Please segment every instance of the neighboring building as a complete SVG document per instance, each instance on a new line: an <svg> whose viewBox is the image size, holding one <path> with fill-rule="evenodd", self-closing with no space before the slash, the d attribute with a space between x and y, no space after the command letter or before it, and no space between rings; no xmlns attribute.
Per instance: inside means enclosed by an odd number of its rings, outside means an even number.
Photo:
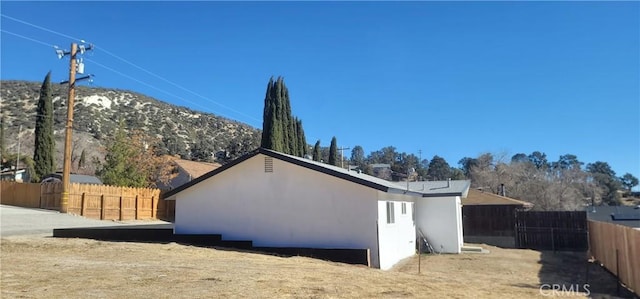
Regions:
<svg viewBox="0 0 640 299"><path fill-rule="evenodd" d="M348 249L370 249L371 266L388 269L401 260L415 254L416 244L416 233L412 208L414 202L422 197L423 193L408 191L396 184L361 173L265 149L258 149L163 195L164 199L176 201L174 234L221 234L224 240L251 240L255 246ZM438 223L438 228L446 228L448 223Z"/></svg>
<svg viewBox="0 0 640 299"><path fill-rule="evenodd" d="M392 172L390 164L386 164L378 163L376 164L371 164L369 165L371 168L373 176L387 180L391 180L393 172Z"/></svg>
<svg viewBox="0 0 640 299"><path fill-rule="evenodd" d="M464 238L465 242L474 243L482 243L497 246L511 248L515 247L515 215L517 210L528 210L532 208L533 204L489 192L485 192L481 190L471 189L466 198L462 200L463 208L462 208L464 231Z"/></svg>
<svg viewBox="0 0 640 299"><path fill-rule="evenodd" d="M86 175L74 174L70 174L69 179L70 183L87 184L94 184L101 185L104 183L100 179L94 176ZM40 183L62 182L62 173L54 173L45 176L41 179Z"/></svg>
<svg viewBox="0 0 640 299"><path fill-rule="evenodd" d="M29 174L25 168L21 168L16 171L15 169L11 169L3 170L0 174L0 180L8 181L25 182L29 182L30 178Z"/></svg>
<svg viewBox="0 0 640 299"><path fill-rule="evenodd" d="M640 228L640 206L590 206L586 208L588 220L607 222L622 225L635 228Z"/></svg>
<svg viewBox="0 0 640 299"><path fill-rule="evenodd" d="M175 173L168 182L157 182L157 188L163 190L169 190L174 189L195 179L203 175L220 167L222 165L217 163L199 162L176 158L172 158L172 162L175 170Z"/></svg>
<svg viewBox="0 0 640 299"><path fill-rule="evenodd" d="M399 186L404 186L412 191L422 193L422 197L416 200L415 216L417 228L423 233L427 240L436 252L445 253L460 253L464 242L463 236L462 213L462 209L461 200L466 197L469 190L470 181L466 180L449 180L447 181L436 181L398 182Z"/></svg>

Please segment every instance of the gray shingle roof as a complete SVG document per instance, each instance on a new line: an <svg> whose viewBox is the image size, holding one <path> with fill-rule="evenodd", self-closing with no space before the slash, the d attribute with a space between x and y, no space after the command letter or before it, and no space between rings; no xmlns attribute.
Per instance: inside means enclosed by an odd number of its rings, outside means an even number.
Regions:
<svg viewBox="0 0 640 299"><path fill-rule="evenodd" d="M409 190L416 192L422 193L424 197L453 196L457 196L466 197L470 186L470 180L451 180L447 181L424 181L408 182ZM397 185L402 186L406 189L407 185L407 182L395 182Z"/></svg>

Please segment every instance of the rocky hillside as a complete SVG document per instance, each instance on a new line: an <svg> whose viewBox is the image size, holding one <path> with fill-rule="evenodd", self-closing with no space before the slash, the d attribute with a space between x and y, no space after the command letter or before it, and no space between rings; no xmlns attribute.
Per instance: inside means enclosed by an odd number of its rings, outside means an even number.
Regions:
<svg viewBox="0 0 640 299"><path fill-rule="evenodd" d="M84 148L91 158L103 159L106 142L115 132L119 119L123 119L128 130L138 129L157 139L162 153L178 155L186 159L223 162L259 146L260 140L260 131L248 125L208 113L195 111L185 107L172 105L138 93L122 90L86 87L81 86L76 89L76 98L74 108L74 143L73 154L75 159ZM19 140L21 155L33 156L34 133L37 101L39 96L40 82L13 81L0 81L0 112L5 118L5 145L9 153L17 153ZM57 164L61 169L66 115L67 87L52 83L54 111L54 128L56 136Z"/></svg>

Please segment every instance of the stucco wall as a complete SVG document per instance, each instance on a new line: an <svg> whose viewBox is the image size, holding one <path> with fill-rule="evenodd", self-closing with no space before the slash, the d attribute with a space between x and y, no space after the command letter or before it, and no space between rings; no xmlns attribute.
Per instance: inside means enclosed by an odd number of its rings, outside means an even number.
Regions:
<svg viewBox="0 0 640 299"><path fill-rule="evenodd" d="M377 206L377 195L378 191L273 158L273 173L265 173L265 156L259 154L196 185L177 194L175 232L181 234L215 233L220 234L227 240L252 240L255 246L335 248L371 249L372 266L378 267L376 225L378 215Z"/></svg>
<svg viewBox="0 0 640 299"><path fill-rule="evenodd" d="M380 251L380 268L385 270L390 268L399 261L415 254L416 252L415 235L416 237L414 222L412 218L412 198L407 196L397 195L379 192L378 211L378 228L380 244L379 253ZM387 223L387 201L394 204L395 221L391 224ZM402 215L402 203L406 204L406 213Z"/></svg>
<svg viewBox="0 0 640 299"><path fill-rule="evenodd" d="M421 229L434 249L439 252L444 253L460 253L463 242L460 197L427 197L416 200L416 226Z"/></svg>

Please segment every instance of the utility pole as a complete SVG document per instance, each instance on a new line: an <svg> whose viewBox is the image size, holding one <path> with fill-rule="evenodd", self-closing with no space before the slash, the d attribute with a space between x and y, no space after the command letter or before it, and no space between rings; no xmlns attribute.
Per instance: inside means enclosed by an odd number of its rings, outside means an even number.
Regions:
<svg viewBox="0 0 640 299"><path fill-rule="evenodd" d="M21 140L21 135L22 125L19 126L18 142L17 147L17 151L16 164L14 174L14 182L16 179L19 167L20 152Z"/></svg>
<svg viewBox="0 0 640 299"><path fill-rule="evenodd" d="M343 153L344 150L348 150L351 148L345 148L341 147L341 148L336 149L341 151L341 168L344 168L343 161L344 160L343 157L344 156Z"/></svg>
<svg viewBox="0 0 640 299"><path fill-rule="evenodd" d="M68 207L70 184L71 155L72 143L73 116L74 108L76 73L78 70L77 59L78 43L71 43L71 50L67 52L60 50L55 50L60 59L66 55L70 55L69 76L69 80L61 82L61 84L69 83L67 110L67 118L65 130L65 137L64 156L62 182L63 186L61 203L60 208L61 213L68 213ZM86 46L81 44L81 54L83 54L85 50L91 50L93 45ZM80 60L80 73L83 73L84 67ZM92 76L90 75L77 79L79 80L88 79Z"/></svg>

